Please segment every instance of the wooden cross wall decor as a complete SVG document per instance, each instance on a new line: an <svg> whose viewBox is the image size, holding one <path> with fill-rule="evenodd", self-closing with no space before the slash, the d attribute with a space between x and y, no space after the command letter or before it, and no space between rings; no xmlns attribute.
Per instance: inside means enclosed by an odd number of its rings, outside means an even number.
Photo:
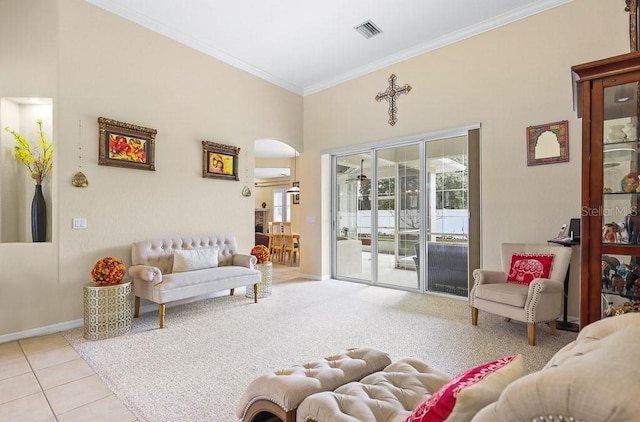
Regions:
<svg viewBox="0 0 640 422"><path fill-rule="evenodd" d="M379 93L375 96L375 100L379 102L383 99L389 101L389 111L388 109L389 118L388 123L392 126L394 126L397 120L396 116L397 112L396 99L399 95L404 94L408 94L412 88L407 83L402 87L397 86L395 82L397 78L395 74L391 74L388 79L389 83L389 87L387 89L384 93Z"/></svg>

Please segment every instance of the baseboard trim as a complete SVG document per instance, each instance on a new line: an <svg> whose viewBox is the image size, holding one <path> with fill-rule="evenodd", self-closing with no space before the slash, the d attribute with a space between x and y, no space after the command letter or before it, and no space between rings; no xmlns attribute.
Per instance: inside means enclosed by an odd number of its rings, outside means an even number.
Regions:
<svg viewBox="0 0 640 422"><path fill-rule="evenodd" d="M84 318L73 320L27 330L1 335L0 336L0 344L28 338L53 334L64 331L84 326ZM225 290L185 299L172 302L166 304L167 308L206 299L228 295L228 290ZM140 308L140 314L158 311L158 304L143 300L143 304ZM330 279L330 276L317 276L301 274L301 277L319 281ZM240 292L241 288L237 288L236 294L245 294Z"/></svg>
<svg viewBox="0 0 640 422"><path fill-rule="evenodd" d="M68 321L50 325L27 330L3 335L0 335L0 344L13 341L52 334L71 329L83 326L84 320L82 319L75 319L77 320Z"/></svg>

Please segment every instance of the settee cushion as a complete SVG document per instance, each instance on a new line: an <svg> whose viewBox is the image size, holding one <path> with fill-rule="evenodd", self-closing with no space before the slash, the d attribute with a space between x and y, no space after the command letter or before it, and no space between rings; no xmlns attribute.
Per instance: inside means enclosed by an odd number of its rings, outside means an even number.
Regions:
<svg viewBox="0 0 640 422"><path fill-rule="evenodd" d="M509 272L507 276L507 282L528 285L536 278L548 278L552 267L554 256L553 254L522 254L514 253L511 258L511 262Z"/></svg>
<svg viewBox="0 0 640 422"><path fill-rule="evenodd" d="M244 418L254 403L261 401L267 401L275 404L285 412L293 411L308 396L323 391L332 390L345 383L360 379L366 375L382 369L391 362L388 354L374 348L364 347L348 349L318 361L279 370L259 377L250 384L242 396L236 410L237 418Z"/></svg>
<svg viewBox="0 0 640 422"><path fill-rule="evenodd" d="M323 422L327 421L338 422L371 421L403 422L424 399L447 383L450 377L417 359L411 358L403 358L387 366L384 370L367 376L358 382L352 382L341 386L334 391L327 391L310 395L299 406L297 412L297 420L308 422Z"/></svg>
<svg viewBox="0 0 640 422"><path fill-rule="evenodd" d="M218 247L209 247L211 248L206 248L186 250L173 250L173 263L172 272L175 273L217 267L218 263Z"/></svg>
<svg viewBox="0 0 640 422"><path fill-rule="evenodd" d="M454 377L413 411L411 415L407 418L405 422L439 422L444 421L455 422L468 422L481 409L488 404L496 401L506 386L516 379L524 375L523 359L521 355L516 355L490 362L468 370Z"/></svg>

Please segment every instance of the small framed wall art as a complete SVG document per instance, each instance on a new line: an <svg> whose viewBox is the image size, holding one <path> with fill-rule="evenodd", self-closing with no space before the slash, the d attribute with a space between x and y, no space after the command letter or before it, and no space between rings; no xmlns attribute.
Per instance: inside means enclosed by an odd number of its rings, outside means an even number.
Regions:
<svg viewBox="0 0 640 422"><path fill-rule="evenodd" d="M155 171L155 140L156 130L106 118L98 117L99 129L98 165L103 165Z"/></svg>
<svg viewBox="0 0 640 422"><path fill-rule="evenodd" d="M292 195L292 203L295 204L299 204L300 202L300 193L295 193L293 194Z"/></svg>
<svg viewBox="0 0 640 422"><path fill-rule="evenodd" d="M240 148L216 143L208 141L202 141L203 151L203 178L219 178L238 181L238 157Z"/></svg>
<svg viewBox="0 0 640 422"><path fill-rule="evenodd" d="M527 166L567 162L569 161L569 147L568 120L551 123L527 127Z"/></svg>

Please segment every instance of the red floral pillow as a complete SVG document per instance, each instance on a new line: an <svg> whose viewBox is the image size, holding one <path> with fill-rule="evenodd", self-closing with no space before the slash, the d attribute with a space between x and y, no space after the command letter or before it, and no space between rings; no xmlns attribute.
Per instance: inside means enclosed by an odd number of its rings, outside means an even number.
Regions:
<svg viewBox="0 0 640 422"><path fill-rule="evenodd" d="M548 278L551 271L554 255L552 254L513 254L509 271L507 278L507 282L528 285L536 278Z"/></svg>
<svg viewBox="0 0 640 422"><path fill-rule="evenodd" d="M491 362L468 370L454 377L414 410L411 415L406 418L405 422L441 422L449 420L464 421L469 421L485 406L496 401L505 387L511 382L524 375L524 366L522 356L518 354Z"/></svg>

